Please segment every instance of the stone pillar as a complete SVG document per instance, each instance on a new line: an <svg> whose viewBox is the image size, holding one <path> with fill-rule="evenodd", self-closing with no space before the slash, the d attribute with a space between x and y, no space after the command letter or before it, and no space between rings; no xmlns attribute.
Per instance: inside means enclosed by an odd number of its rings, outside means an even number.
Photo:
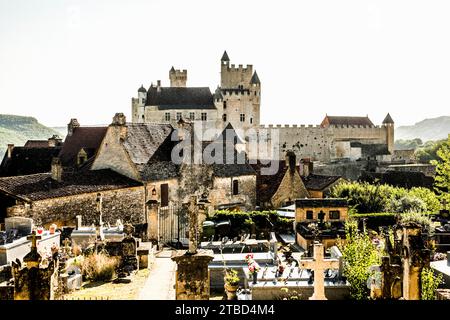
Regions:
<svg viewBox="0 0 450 320"><path fill-rule="evenodd" d="M154 200L149 200L147 203L147 237L149 241L157 241L159 240L158 213L159 205L158 201Z"/></svg>
<svg viewBox="0 0 450 320"><path fill-rule="evenodd" d="M422 239L420 226L415 226L410 225L406 226L403 226L403 298L407 300L420 300L421 296L421 273L424 267L429 267L430 263L430 250L426 248L426 246Z"/></svg>
<svg viewBox="0 0 450 320"><path fill-rule="evenodd" d="M209 300L210 294L210 275L208 265L214 258L213 251L211 250L197 250L197 253L191 254L185 251L178 251L171 259L177 263L176 280L175 288L176 294L176 300Z"/></svg>

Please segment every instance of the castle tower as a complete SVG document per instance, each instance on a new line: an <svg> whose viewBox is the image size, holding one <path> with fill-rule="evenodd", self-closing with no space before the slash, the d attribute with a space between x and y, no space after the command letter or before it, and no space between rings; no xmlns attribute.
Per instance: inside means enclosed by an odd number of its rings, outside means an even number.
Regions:
<svg viewBox="0 0 450 320"><path fill-rule="evenodd" d="M394 122L392 118L389 113L388 113L384 120L383 120L382 124L386 129L386 140L388 147L389 152L392 154L393 154L394 148Z"/></svg>
<svg viewBox="0 0 450 320"><path fill-rule="evenodd" d="M187 70L176 70L172 65L172 67L169 72L170 84L171 87L186 87L187 79Z"/></svg>
<svg viewBox="0 0 450 320"><path fill-rule="evenodd" d="M260 101L261 83L257 73L253 71L253 66L249 64L245 66L241 65L236 66L230 63L230 58L225 50L221 59L221 84L219 89L216 93L216 97L220 97L219 102L221 102L216 104L222 119L224 127L227 123L231 123L235 129L241 129L245 130L259 126L260 120Z"/></svg>
<svg viewBox="0 0 450 320"><path fill-rule="evenodd" d="M138 89L138 93L137 98L132 97L132 121L137 123L141 123L144 122L144 107L146 102L147 96L147 90L141 85L142 86Z"/></svg>

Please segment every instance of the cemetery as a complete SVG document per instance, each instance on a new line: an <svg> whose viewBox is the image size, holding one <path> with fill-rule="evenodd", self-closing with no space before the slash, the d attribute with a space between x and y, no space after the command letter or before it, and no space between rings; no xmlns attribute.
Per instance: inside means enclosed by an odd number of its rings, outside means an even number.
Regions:
<svg viewBox="0 0 450 320"><path fill-rule="evenodd" d="M329 241L323 235L329 227L326 218L336 217L336 211L321 216L318 222L306 227L320 232L311 232L306 246L299 239L299 225L305 226L300 217L310 218L310 209L305 210L305 205L312 206L320 202L304 202L296 208L296 216L288 219L270 211L236 212L218 211L201 219L208 206L208 199L192 197L186 205L185 217L176 221L186 221L185 247L170 247L172 240L165 243L161 241L146 242L137 236L133 225L118 220L115 225L103 223L101 203L96 213L98 224L84 226L81 217L77 217L76 227L51 225L48 229L34 225L33 219L18 217L6 218L0 248L0 291L2 300L109 299L134 299L153 286L149 282L160 252L170 253L169 259L173 265L173 300L204 300L215 299L238 300L297 300L394 299L420 300L427 297L445 299L445 288L448 284L448 257L434 250L429 226L444 226L449 222L430 218L420 214L404 214L391 226L386 226L376 231L345 216L333 222L339 224L340 234ZM429 277L432 269L443 274L442 278ZM356 272L362 265L365 270L363 274ZM338 204L343 208L342 200L333 200ZM316 211L323 212L323 206Z"/></svg>

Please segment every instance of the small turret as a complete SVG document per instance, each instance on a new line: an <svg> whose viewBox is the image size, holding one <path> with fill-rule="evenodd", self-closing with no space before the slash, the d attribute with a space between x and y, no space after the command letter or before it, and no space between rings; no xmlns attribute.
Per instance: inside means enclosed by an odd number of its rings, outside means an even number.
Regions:
<svg viewBox="0 0 450 320"><path fill-rule="evenodd" d="M388 149L391 154L392 155L394 151L394 140L395 142L394 135L394 122L392 118L389 113L388 113L384 120L383 121L382 125L386 128L386 140L388 148Z"/></svg>
<svg viewBox="0 0 450 320"><path fill-rule="evenodd" d="M182 70L174 69L173 65L169 72L170 86L173 87L186 87L187 79L187 70Z"/></svg>
<svg viewBox="0 0 450 320"><path fill-rule="evenodd" d="M382 123L383 124L394 124L394 122L392 118L389 113L388 113Z"/></svg>
<svg viewBox="0 0 450 320"><path fill-rule="evenodd" d="M260 81L256 71L255 71L252 76L250 83L253 85L260 85Z"/></svg>
<svg viewBox="0 0 450 320"><path fill-rule="evenodd" d="M222 64L227 64L231 61L230 60L226 51L227 50L225 50L221 59Z"/></svg>
<svg viewBox="0 0 450 320"><path fill-rule="evenodd" d="M141 86L138 90L138 103L142 105L145 105L147 95L147 91L142 84Z"/></svg>

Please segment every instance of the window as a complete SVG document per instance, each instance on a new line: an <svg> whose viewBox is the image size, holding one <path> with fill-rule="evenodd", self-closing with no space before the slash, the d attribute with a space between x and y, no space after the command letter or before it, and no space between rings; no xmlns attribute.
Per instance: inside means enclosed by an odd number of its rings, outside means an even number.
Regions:
<svg viewBox="0 0 450 320"><path fill-rule="evenodd" d="M223 108L226 109L227 105L227 101L223 101Z"/></svg>
<svg viewBox="0 0 450 320"><path fill-rule="evenodd" d="M253 122L253 118L250 118L250 124L254 123Z"/></svg>
<svg viewBox="0 0 450 320"><path fill-rule="evenodd" d="M189 115L189 119L191 120L195 120L195 113L194 112L190 112Z"/></svg>
<svg viewBox="0 0 450 320"><path fill-rule="evenodd" d="M331 210L329 213L329 217L330 219L334 219L336 220L340 219L340 212L337 210Z"/></svg>
<svg viewBox="0 0 450 320"><path fill-rule="evenodd" d="M245 122L245 114L240 114L240 120L241 122Z"/></svg>
<svg viewBox="0 0 450 320"><path fill-rule="evenodd" d="M165 121L170 121L170 113L166 112L165 115Z"/></svg>
<svg viewBox="0 0 450 320"><path fill-rule="evenodd" d="M232 190L233 194L234 195L238 195L239 193L239 189L238 180L233 180Z"/></svg>
<svg viewBox="0 0 450 320"><path fill-rule="evenodd" d="M307 210L306 213L306 219L309 220L313 220L313 211L311 210Z"/></svg>
<svg viewBox="0 0 450 320"><path fill-rule="evenodd" d="M207 119L207 113L206 112L202 112L201 115L201 119L202 121L206 121Z"/></svg>
<svg viewBox="0 0 450 320"><path fill-rule="evenodd" d="M161 184L160 189L161 193L161 206L164 207L169 205L169 195L168 184Z"/></svg>
<svg viewBox="0 0 450 320"><path fill-rule="evenodd" d="M225 114L223 114L222 118L225 123L227 120L227 115Z"/></svg>
<svg viewBox="0 0 450 320"><path fill-rule="evenodd" d="M142 104L145 104L145 98L142 98Z"/></svg>
<svg viewBox="0 0 450 320"><path fill-rule="evenodd" d="M177 112L176 115L176 119L179 120L182 118L182 113L181 112Z"/></svg>

